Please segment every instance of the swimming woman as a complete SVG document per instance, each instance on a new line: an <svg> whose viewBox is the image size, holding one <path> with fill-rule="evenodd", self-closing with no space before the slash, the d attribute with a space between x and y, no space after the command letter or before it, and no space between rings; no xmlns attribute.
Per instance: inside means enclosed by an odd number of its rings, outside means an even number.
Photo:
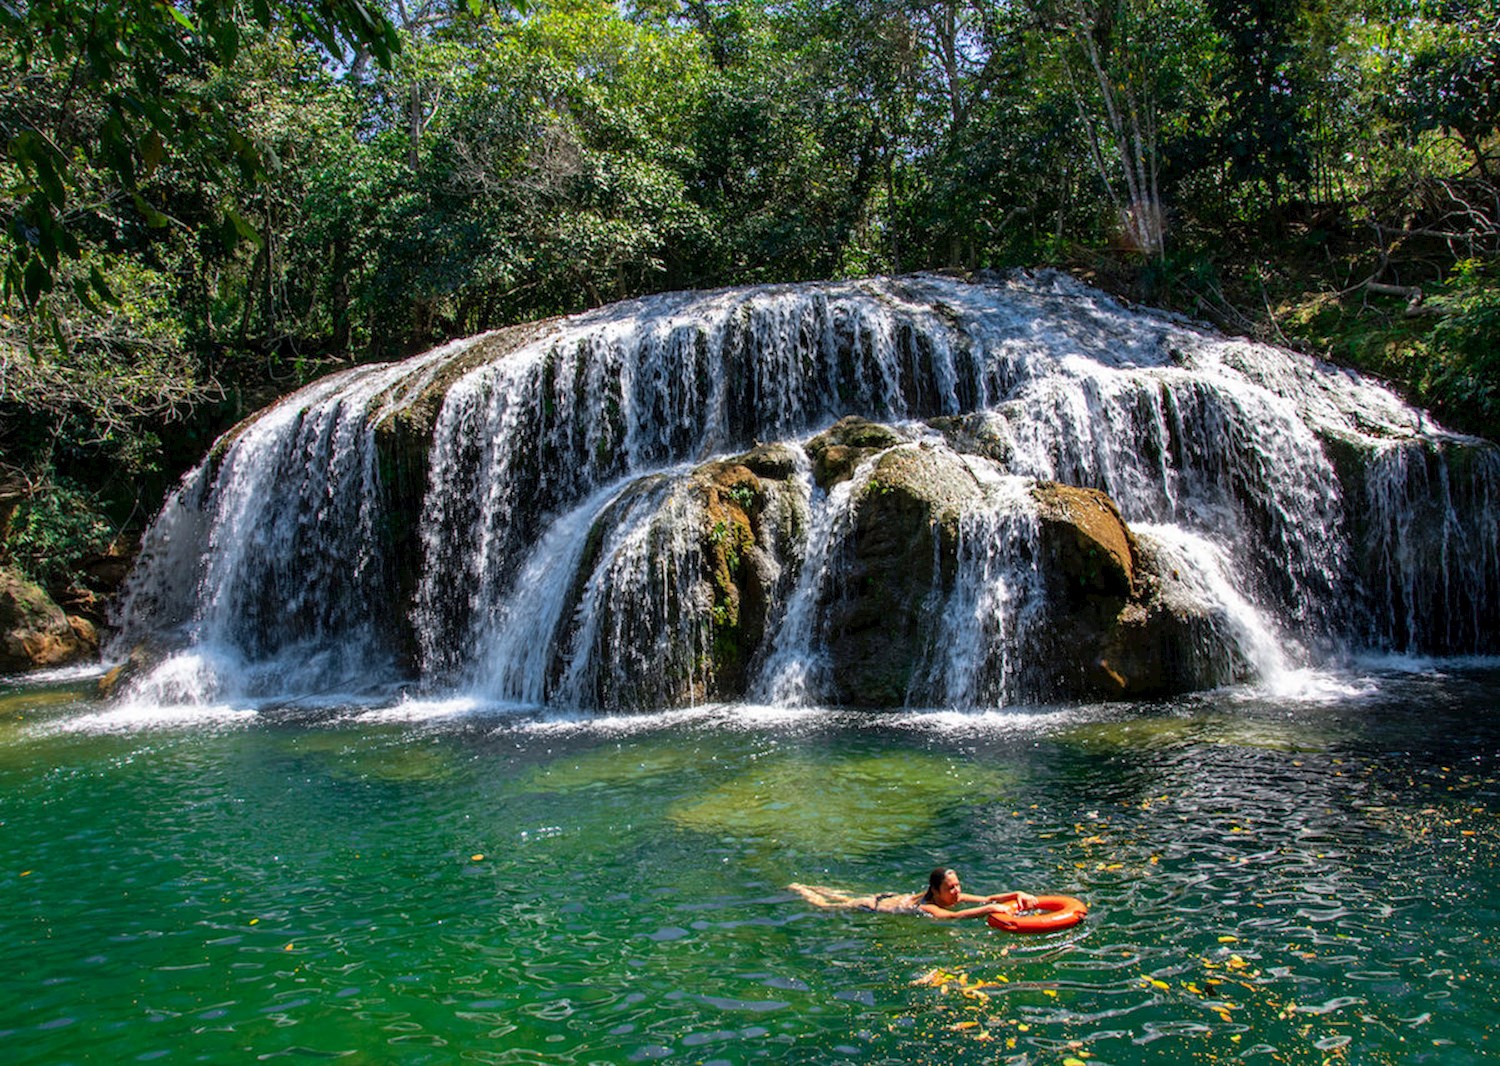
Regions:
<svg viewBox="0 0 1500 1066"><path fill-rule="evenodd" d="M937 868L930 873L927 891L915 893L885 893L855 896L834 889L793 883L787 887L815 906L826 909L861 909L884 913L917 914L940 919L959 919L983 917L993 913L1012 913L1034 907L1038 901L1035 897L1019 891L980 896L964 893L957 872L950 868ZM980 905L956 910L959 903L971 903Z"/></svg>

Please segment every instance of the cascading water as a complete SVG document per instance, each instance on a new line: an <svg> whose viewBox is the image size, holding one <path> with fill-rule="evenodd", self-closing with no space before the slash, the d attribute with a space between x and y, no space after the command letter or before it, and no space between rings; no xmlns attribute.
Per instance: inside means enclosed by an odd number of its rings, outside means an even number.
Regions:
<svg viewBox="0 0 1500 1066"><path fill-rule="evenodd" d="M191 651L158 673L158 698L183 702L356 687L362 677L389 678L391 654L379 625L395 592L380 530L384 512L372 422L399 409L406 398L427 383L435 366L463 352L470 342L457 342L403 364L360 368L328 377L265 412L222 442L169 500L149 530L123 601L125 649L144 639L183 639Z"/></svg>
<svg viewBox="0 0 1500 1066"><path fill-rule="evenodd" d="M171 700L330 694L380 683L472 692L495 702L635 708L741 695L777 703L863 698L845 674L854 658L884 668L870 700L980 706L1053 698L1150 675L1141 648L1168 648L1167 673L1191 659L1191 685L1262 675L1361 648L1454 653L1500 651L1500 458L1492 445L1447 434L1377 385L1294 353L1214 336L1168 316L1132 310L1057 274L969 283L933 277L667 294L532 327L517 342L477 337L399 364L355 370L310 386L246 425L189 475L153 525L123 603L116 655L144 641L172 646L166 660L134 683L140 698ZM1068 672L1046 671L1063 644L1099 643ZM828 428L848 414L890 424L875 435ZM900 654L880 642L882 623L902 633Z"/></svg>
<svg viewBox="0 0 1500 1066"><path fill-rule="evenodd" d="M1044 622L1043 599L1036 545L1040 532L1026 477L999 476L981 465L975 473L985 481L986 501L962 517L958 534L957 567L952 593L943 605L935 658L927 676L931 691L943 705L965 707L1007 704L1027 696L1026 665L1035 658L1034 627Z"/></svg>
<svg viewBox="0 0 1500 1066"><path fill-rule="evenodd" d="M806 501L810 520L803 557L799 561L799 577L788 598L768 656L764 659L751 692L752 698L767 704L799 706L815 701L824 688L823 675L828 668L825 651L820 645L819 602L827 586L838 579L835 565L841 545L849 536L856 493L867 485L874 468L873 458L856 468L849 479L824 492L815 488L805 454L799 450L797 487Z"/></svg>

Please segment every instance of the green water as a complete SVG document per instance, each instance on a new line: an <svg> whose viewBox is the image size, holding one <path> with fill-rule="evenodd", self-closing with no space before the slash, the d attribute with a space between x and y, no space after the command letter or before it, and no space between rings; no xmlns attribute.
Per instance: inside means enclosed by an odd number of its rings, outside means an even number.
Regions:
<svg viewBox="0 0 1500 1066"><path fill-rule="evenodd" d="M62 688L0 693L0 939L0 1047L8 1063L336 1060L359 1063L883 1063L1480 1062L1495 1054L1500 888L1500 672L1472 671L1342 678L1316 699L1223 694L1166 704L979 715L858 716L742 711L563 721L417 708L151 713L110 711ZM861 890L915 889L935 863L957 866L970 890L1019 888L1079 895L1092 907L1084 925L1038 938L995 933L979 923L815 910L783 889L793 879Z"/></svg>

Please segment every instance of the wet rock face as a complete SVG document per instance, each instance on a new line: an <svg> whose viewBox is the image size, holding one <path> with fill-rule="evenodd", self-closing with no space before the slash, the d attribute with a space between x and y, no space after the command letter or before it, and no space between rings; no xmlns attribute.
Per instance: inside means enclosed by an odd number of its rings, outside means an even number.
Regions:
<svg viewBox="0 0 1500 1066"><path fill-rule="evenodd" d="M1108 496L1095 490L1044 482L1031 489L1038 518L1033 551L1045 622L1034 627L1012 672L1025 674L1024 689L1035 699L1132 698L1190 691L1230 681L1246 673L1219 619L1186 594L1178 596L1170 573L1160 573L1155 555L1142 549ZM929 701L940 695L925 689L924 666L950 650L934 647L941 633L940 617L956 580L958 528L965 511L982 505L986 491L969 463L986 463L931 444L893 447L880 457L860 495L842 576L824 607L834 700L847 705L877 707Z"/></svg>
<svg viewBox="0 0 1500 1066"><path fill-rule="evenodd" d="M705 528L702 556L710 593L709 611L712 637L712 657L704 695L713 698L732 698L745 692L748 663L764 636L770 584L774 582L774 556L763 546L769 539L763 522L768 490L747 465L732 461L711 465L701 470L694 484L702 502Z"/></svg>
<svg viewBox="0 0 1500 1066"><path fill-rule="evenodd" d="M813 476L818 486L826 490L850 478L860 461L901 442L904 438L891 428L854 416L847 416L807 443L806 450L813 463Z"/></svg>
<svg viewBox="0 0 1500 1066"><path fill-rule="evenodd" d="M93 625L84 619L66 616L42 589L13 569L0 569L0 673L12 673L38 668L62 666L97 655L98 637Z"/></svg>
<svg viewBox="0 0 1500 1066"><path fill-rule="evenodd" d="M1500 633L1500 520L1500 496L1494 489L1500 474L1500 447L1478 439L1374 447L1356 437L1326 434L1322 443L1338 474L1350 527L1355 594L1371 642L1400 651L1423 650L1438 654L1462 654L1472 649L1491 647ZM1374 609L1371 600L1388 602L1387 610Z"/></svg>
<svg viewBox="0 0 1500 1066"><path fill-rule="evenodd" d="M908 701L935 632L936 593L952 581L958 519L964 508L980 499L982 488L957 453L929 446L909 445L892 448L879 458L867 482L860 489L845 563L824 607L834 701L851 706L900 706Z"/></svg>
<svg viewBox="0 0 1500 1066"><path fill-rule="evenodd" d="M1248 679L1253 671L1228 630L1228 619L1203 606L1202 601L1185 593L1171 567L1144 540L1137 540L1137 582L1135 594L1104 627L1086 635L1093 658L1077 663L1086 693L1107 698L1137 698L1181 694Z"/></svg>

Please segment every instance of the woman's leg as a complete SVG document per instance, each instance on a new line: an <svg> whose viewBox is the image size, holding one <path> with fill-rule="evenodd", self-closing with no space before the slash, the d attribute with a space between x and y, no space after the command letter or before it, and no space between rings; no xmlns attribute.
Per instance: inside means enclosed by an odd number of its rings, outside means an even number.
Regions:
<svg viewBox="0 0 1500 1066"><path fill-rule="evenodd" d="M873 908L873 897L868 896L858 897L849 895L841 891L821 886L814 886L792 883L787 887L815 906L826 909L857 907Z"/></svg>

